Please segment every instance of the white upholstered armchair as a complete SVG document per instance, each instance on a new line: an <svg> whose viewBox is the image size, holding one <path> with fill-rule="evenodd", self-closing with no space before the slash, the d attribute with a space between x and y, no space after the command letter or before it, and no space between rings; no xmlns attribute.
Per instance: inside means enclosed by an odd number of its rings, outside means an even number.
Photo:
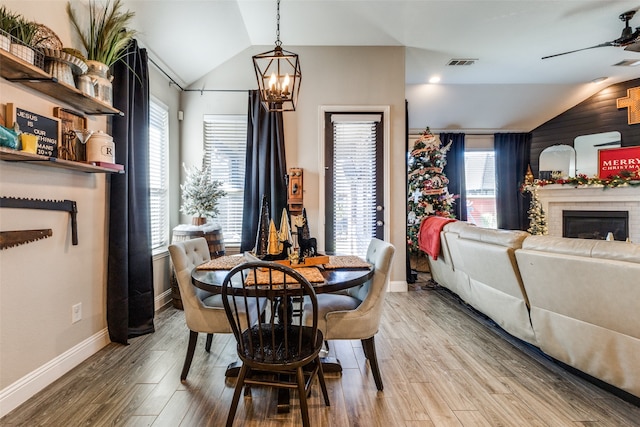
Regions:
<svg viewBox="0 0 640 427"><path fill-rule="evenodd" d="M367 252L367 261L374 265L375 270L372 278L362 285L349 289L348 295L340 294L318 294L318 328L323 332L325 340L348 340L361 339L365 356L369 361L378 391L384 389L377 360L374 337L378 330L381 318L389 277L389 273L395 250L394 246L381 240L375 238L370 242ZM305 315L307 311L305 306Z"/></svg>
<svg viewBox="0 0 640 427"><path fill-rule="evenodd" d="M169 250L176 273L176 277L179 287L185 315L186 324L190 332L187 352L181 375L182 382L186 379L194 354L199 333L207 333L206 352L210 350L213 333L233 333L227 319L220 294L212 294L196 287L192 284L191 271L198 265L211 259L207 241L201 237L189 240L174 243L169 246ZM255 309L249 311L254 313Z"/></svg>

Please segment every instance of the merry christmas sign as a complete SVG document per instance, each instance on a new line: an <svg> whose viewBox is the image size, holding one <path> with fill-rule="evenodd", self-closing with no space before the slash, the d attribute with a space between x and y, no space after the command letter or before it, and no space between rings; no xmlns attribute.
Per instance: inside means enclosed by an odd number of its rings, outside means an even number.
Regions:
<svg viewBox="0 0 640 427"><path fill-rule="evenodd" d="M599 172L598 177L601 179L605 179L610 176L620 175L621 172L626 171L635 172L640 171L640 146L631 147L617 148L612 149L598 150L598 158Z"/></svg>

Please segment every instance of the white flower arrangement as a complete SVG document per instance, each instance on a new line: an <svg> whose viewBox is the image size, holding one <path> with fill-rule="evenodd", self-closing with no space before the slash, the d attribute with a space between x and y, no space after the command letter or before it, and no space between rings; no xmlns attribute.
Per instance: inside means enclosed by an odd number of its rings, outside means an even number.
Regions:
<svg viewBox="0 0 640 427"><path fill-rule="evenodd" d="M219 213L218 208L218 202L220 198L226 196L226 192L220 188L223 184L223 181L213 180L210 177L209 168L205 166L201 169L195 166L188 167L183 165L186 172L186 178L184 184L181 185L183 203L180 209L183 214L199 217L214 217Z"/></svg>

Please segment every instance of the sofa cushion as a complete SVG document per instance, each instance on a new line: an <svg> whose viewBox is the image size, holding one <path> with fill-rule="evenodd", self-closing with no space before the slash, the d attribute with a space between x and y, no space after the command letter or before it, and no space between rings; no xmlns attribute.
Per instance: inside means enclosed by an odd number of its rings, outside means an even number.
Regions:
<svg viewBox="0 0 640 427"><path fill-rule="evenodd" d="M558 237L548 236L531 236L526 238L522 245L522 249L562 254L612 260L640 263L640 245L618 241L608 241Z"/></svg>
<svg viewBox="0 0 640 427"><path fill-rule="evenodd" d="M568 255L582 256L591 257L591 252L595 241L593 240L556 237L535 235L526 238L522 244L522 249L545 252L549 252Z"/></svg>
<svg viewBox="0 0 640 427"><path fill-rule="evenodd" d="M637 263L640 263L640 245L619 241L595 241L591 253L591 257L596 258L608 259L622 261Z"/></svg>
<svg viewBox="0 0 640 427"><path fill-rule="evenodd" d="M483 242L513 248L520 248L524 239L530 235L529 233L517 230L500 230L477 227L467 227L460 230L459 234L461 238L480 241Z"/></svg>

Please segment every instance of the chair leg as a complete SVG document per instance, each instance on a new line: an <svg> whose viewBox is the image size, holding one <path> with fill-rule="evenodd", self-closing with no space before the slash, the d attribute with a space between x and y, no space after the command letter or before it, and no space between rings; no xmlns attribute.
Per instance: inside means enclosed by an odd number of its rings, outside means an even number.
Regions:
<svg viewBox="0 0 640 427"><path fill-rule="evenodd" d="M207 334L206 343L205 348L206 352L210 352L211 346L212 344L213 334Z"/></svg>
<svg viewBox="0 0 640 427"><path fill-rule="evenodd" d="M364 352L368 360L369 360L373 376L378 390L381 391L383 390L383 385L376 354L374 337L373 336L369 338L361 340L363 347Z"/></svg>
<svg viewBox="0 0 640 427"><path fill-rule="evenodd" d="M298 392L299 396L300 406L302 417L303 427L309 427L310 425L308 410L306 391L304 374L301 366L296 369L296 375L298 387ZM230 427L229 425L226 427Z"/></svg>
<svg viewBox="0 0 640 427"><path fill-rule="evenodd" d="M316 362L318 366L318 373L317 371L318 380L320 384L326 406L330 406L330 403L327 389L324 376L322 364L319 357L318 358L317 356L315 364Z"/></svg>
<svg viewBox="0 0 640 427"><path fill-rule="evenodd" d="M181 375L181 381L185 381L186 379L191 365L195 350L198 336L198 332L190 331L189 341L188 345L187 352Z"/></svg>
<svg viewBox="0 0 640 427"><path fill-rule="evenodd" d="M235 416L239 402L240 396L244 383L245 378L248 370L247 366L244 363L241 368L237 379L231 406L229 410L228 416L226 424L227 427L232 427Z"/></svg>

